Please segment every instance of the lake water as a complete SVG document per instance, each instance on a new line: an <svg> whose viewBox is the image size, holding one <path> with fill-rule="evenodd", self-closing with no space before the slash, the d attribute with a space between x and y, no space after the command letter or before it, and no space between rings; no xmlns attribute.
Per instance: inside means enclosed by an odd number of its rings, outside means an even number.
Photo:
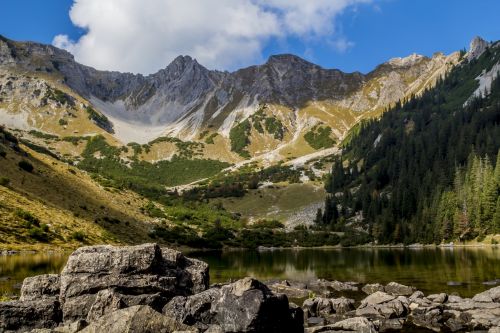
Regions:
<svg viewBox="0 0 500 333"><path fill-rule="evenodd" d="M492 287L495 282L500 285L500 248L446 248L442 249L302 249L298 250L290 249L267 251L240 250L219 252L191 252L187 255L206 261L210 266L210 274L211 282L225 282L247 276L252 276L263 281L281 279L304 281L319 278L343 281L354 281L362 283L386 283L392 281L415 286L426 294L439 292L456 293L464 297L470 297L476 293ZM19 294L20 285L25 277L39 274L60 272L66 262L68 254L21 254L23 255L0 256L0 295Z"/></svg>

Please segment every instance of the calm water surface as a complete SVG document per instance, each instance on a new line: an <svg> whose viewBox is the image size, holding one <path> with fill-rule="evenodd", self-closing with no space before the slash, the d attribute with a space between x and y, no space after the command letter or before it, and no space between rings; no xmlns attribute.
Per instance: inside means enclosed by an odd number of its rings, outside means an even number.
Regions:
<svg viewBox="0 0 500 333"><path fill-rule="evenodd" d="M210 266L211 282L225 282L247 276L252 276L262 280L285 279L303 281L319 278L343 281L356 281L362 283L371 283L375 282L386 283L392 281L414 286L426 293L444 292L455 293L468 297L493 286L482 283L500 279L500 248L448 249L305 249L295 250L291 249L257 252L259 251L242 250L219 252L190 252L189 256L205 260ZM0 256L0 295L18 294L20 285L25 277L39 274L60 272L66 262L68 254L33 254L27 255Z"/></svg>

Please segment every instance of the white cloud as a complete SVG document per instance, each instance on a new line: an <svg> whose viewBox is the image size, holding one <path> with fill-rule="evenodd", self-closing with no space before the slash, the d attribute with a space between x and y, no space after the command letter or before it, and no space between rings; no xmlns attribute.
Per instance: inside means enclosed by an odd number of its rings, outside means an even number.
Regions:
<svg viewBox="0 0 500 333"><path fill-rule="evenodd" d="M335 48L345 50L353 45L348 40L335 38L335 18L347 8L356 4L371 2L371 0L183 0L75 0L70 12L71 21L77 26L86 29L86 33L77 41L72 41L65 35L54 36L53 44L74 54L77 61L100 69L136 72L147 74L164 67L178 55L190 55L209 68L224 69L232 69L261 60L263 49L271 38L286 38L291 36L306 39L324 37L335 41Z"/></svg>

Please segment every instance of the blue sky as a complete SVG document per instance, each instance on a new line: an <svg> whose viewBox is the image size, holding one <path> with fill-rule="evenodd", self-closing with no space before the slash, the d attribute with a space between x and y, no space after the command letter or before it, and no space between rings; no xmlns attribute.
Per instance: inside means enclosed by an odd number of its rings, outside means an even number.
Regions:
<svg viewBox="0 0 500 333"><path fill-rule="evenodd" d="M248 38L239 36L234 43L242 52L231 50L231 45L209 44L205 50L220 48L220 53L213 52L212 57L203 58L205 53L191 54L199 59L201 63L209 67L230 70L243 66L264 61L270 54L283 53L294 53L326 68L338 68L347 72L356 71L367 72L390 58L417 53L430 56L437 51L449 53L467 46L469 42L477 34L488 40L500 40L500 25L497 20L500 9L500 1L496 0L373 0L367 4L346 5L326 18L331 20L331 32L318 32L313 21L299 33L292 31L295 27L289 27L287 32L278 36L276 31L271 27ZM0 18L0 34L15 40L30 40L51 44L57 35L66 35L67 43L60 44L77 55L77 60L101 69L114 69L138 72L152 72L164 66L178 53L186 54L191 50L195 53L204 45L193 45L207 38L192 36L203 32L203 15L199 24L199 30L193 29L188 32L191 39L180 36L180 41L170 36L161 49L156 47L164 40L147 31L152 40L151 44L140 45L144 53L152 53L149 58L143 54L150 67L138 65L141 58L130 56L129 61L121 63L121 67L113 68L120 52L125 53L122 45L134 46L125 39L112 50L97 47L90 49L88 44L78 43L79 38L87 33L86 29L75 26L69 14L73 0L3 0ZM117 33L100 27L98 20L86 20L85 15L92 15L92 10L82 4L79 12L73 15L78 24L90 26L95 34ZM276 13L290 9L277 4L270 10ZM135 42L139 38L135 34L145 33L139 28L129 33ZM338 46L339 42L349 46L344 50ZM111 44L117 38L110 35ZM261 28L250 24L249 29ZM214 30L214 34L219 34L220 30ZM252 44L246 42L252 38ZM169 23L173 20L165 18ZM264 0L254 0L260 3ZM328 22L323 27L328 28Z"/></svg>

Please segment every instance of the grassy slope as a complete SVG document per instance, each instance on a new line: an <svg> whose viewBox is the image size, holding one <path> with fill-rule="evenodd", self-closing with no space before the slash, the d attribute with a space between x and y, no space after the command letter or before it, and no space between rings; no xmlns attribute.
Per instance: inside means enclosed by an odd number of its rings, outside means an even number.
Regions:
<svg viewBox="0 0 500 333"><path fill-rule="evenodd" d="M87 174L67 165L23 147L30 156L24 157L5 146L1 146L7 153L6 158L0 158L0 177L7 177L10 181L8 187L0 186L0 248L30 248L63 247L72 248L82 244L71 236L76 232L81 232L86 236L82 243L136 243L148 241L147 234L151 227L151 219L140 212L139 208L146 204L146 200L129 191L107 191L91 179ZM49 225L49 242L39 242L29 236L29 231L14 213L18 207L38 217L41 223ZM31 174L18 168L18 162L23 159L29 161L35 168ZM116 219L121 222L108 222L112 219Z"/></svg>
<svg viewBox="0 0 500 333"><path fill-rule="evenodd" d="M298 212L313 204L319 204L323 203L325 196L325 192L321 186L310 184L299 183L287 185L282 184L276 186L254 190L250 190L246 196L241 198L236 198L214 199L216 201L220 201L226 209L233 212L242 214L243 217L251 220L266 219L274 219L285 222Z"/></svg>

